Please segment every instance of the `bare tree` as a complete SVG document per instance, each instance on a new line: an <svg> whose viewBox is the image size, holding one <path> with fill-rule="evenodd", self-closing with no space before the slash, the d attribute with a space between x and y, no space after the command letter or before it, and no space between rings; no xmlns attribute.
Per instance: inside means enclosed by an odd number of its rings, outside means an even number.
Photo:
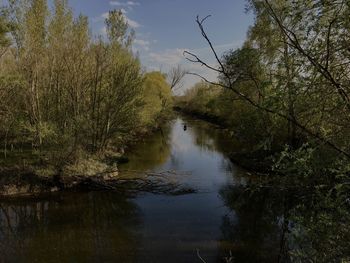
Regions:
<svg viewBox="0 0 350 263"><path fill-rule="evenodd" d="M172 68L168 74L168 79L171 89L171 90L180 89L183 87L183 79L187 73L188 72L179 65L176 67Z"/></svg>

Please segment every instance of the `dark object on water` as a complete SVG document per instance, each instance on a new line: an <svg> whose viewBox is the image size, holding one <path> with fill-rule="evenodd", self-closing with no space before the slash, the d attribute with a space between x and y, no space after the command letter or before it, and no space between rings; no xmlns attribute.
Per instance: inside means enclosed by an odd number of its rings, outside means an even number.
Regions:
<svg viewBox="0 0 350 263"><path fill-rule="evenodd" d="M188 125L184 124L184 128L183 128L185 132L187 130L187 126Z"/></svg>

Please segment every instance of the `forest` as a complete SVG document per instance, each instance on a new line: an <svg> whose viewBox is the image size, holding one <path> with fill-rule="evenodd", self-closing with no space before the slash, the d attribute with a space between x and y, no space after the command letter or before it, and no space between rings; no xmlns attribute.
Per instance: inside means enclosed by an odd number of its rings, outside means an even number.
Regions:
<svg viewBox="0 0 350 263"><path fill-rule="evenodd" d="M96 197L101 206L110 207L106 213L116 210L115 222L128 214L121 213L124 205L140 228L139 209L124 192L127 187L136 192L175 196L215 193L210 200L218 206L224 206L240 219L233 220L225 214L221 219L222 239L217 247L225 247L225 262L235 262L235 256L244 262L272 262L266 252L260 254L256 236L262 239L258 242L270 245L276 239L276 262L349 262L350 256L350 0L247 0L245 13L253 14L254 20L241 47L222 52L217 51L208 26L214 18L210 16L197 16L195 25L215 60L213 65L192 50L182 52L190 68L202 67L218 76L214 80L180 65L167 72L146 70L139 57L133 50L136 33L129 24L122 9L109 10L104 22L106 32L105 36L93 34L87 15L75 15L67 0L8 0L0 12L0 196L21 194L36 190L31 187L24 189L20 180L40 180L40 186L51 192L64 189L75 184L79 177L90 177L88 189L111 190L111 196ZM206 164L216 158L222 160L216 172L220 178L222 169L231 174L244 170L244 183L227 185L213 191L196 189L189 175L205 174L214 167ZM119 182L123 182L122 206L117 209L112 205L115 191L119 194ZM183 78L187 76L196 76L199 80L193 87L183 87ZM154 214L160 217L172 201L162 203ZM192 209L207 205L206 200L198 205L192 198L176 201L194 203ZM178 210L177 205L169 216L176 218L174 210L185 216L191 209ZM192 255L203 262L207 262L196 247ZM80 199L94 207L93 199L82 194ZM130 174L137 174L136 186L130 184ZM106 179L106 173L116 176L109 185ZM58 213L55 207L41 213ZM133 235L137 235L128 228L124 236ZM196 177L198 188L209 180L202 182ZM255 250L254 259L245 256ZM244 246L236 240L241 234ZM168 183L157 186L158 179ZM131 223L118 222L122 228ZM222 26L222 31L235 25ZM204 220L206 211L199 211ZM200 120L208 123L204 125L195 122ZM90 228L97 222L87 222ZM269 230L262 227L268 221ZM251 226L262 231L250 231ZM135 252L139 244L133 243ZM278 229L276 236L271 228ZM180 159L181 154L189 158ZM72 200L70 196L61 200ZM252 224L245 226L244 220ZM119 235L111 236L119 240Z"/></svg>
<svg viewBox="0 0 350 263"><path fill-rule="evenodd" d="M125 145L139 135L144 133L155 127L171 107L172 100L170 87L167 83L165 74L158 72L145 73L136 55L131 50L134 34L120 10L110 11L105 21L107 32L107 38L93 36L89 27L88 18L82 15L75 17L67 2L59 0L54 1L54 8L50 11L46 0L32 1L15 1L9 1L8 7L2 10L1 23L1 54L0 77L0 118L1 162L3 167L23 166L47 176L52 175L79 173L96 173L105 167L100 161L122 152Z"/></svg>

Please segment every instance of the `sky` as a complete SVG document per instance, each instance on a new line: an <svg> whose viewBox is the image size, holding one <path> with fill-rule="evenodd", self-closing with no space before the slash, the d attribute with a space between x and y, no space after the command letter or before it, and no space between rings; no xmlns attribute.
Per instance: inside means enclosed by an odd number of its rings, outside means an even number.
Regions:
<svg viewBox="0 0 350 263"><path fill-rule="evenodd" d="M104 19L109 10L116 9L122 9L130 25L136 32L136 37L133 49L137 52L146 71L159 70L165 73L178 64L182 65L189 71L201 74L211 80L216 80L216 75L202 67L186 61L183 55L183 51L187 50L195 53L210 63L216 66L215 59L211 54L207 44L202 37L195 21L197 15L204 17L211 14L205 25L208 34L219 53L241 46L246 37L247 30L253 22L253 14L245 12L246 0L241 0L131 0L68 0L76 15L80 13L88 16L93 34L105 34ZM195 76L187 76L185 80L183 89L187 89L200 80Z"/></svg>

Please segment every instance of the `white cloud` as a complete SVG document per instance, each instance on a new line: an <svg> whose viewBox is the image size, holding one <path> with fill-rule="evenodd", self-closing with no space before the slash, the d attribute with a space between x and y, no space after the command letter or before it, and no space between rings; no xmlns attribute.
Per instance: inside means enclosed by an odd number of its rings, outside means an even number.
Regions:
<svg viewBox="0 0 350 263"><path fill-rule="evenodd" d="M115 1L110 1L110 5L115 6L119 6L130 7L128 8L135 6L139 6L140 4L139 2L129 1L125 2Z"/></svg>
<svg viewBox="0 0 350 263"><path fill-rule="evenodd" d="M184 55L184 51L188 51L197 55L205 61L208 61L208 63L216 63L211 53L210 47L202 47L204 48L188 49L184 48L168 49L164 51L160 52L154 52L149 54L150 59L154 62L159 63L166 65L172 65L180 63L186 62ZM213 46L219 55L223 52L231 48L237 48L241 46L244 41L233 41L235 42Z"/></svg>
<svg viewBox="0 0 350 263"><path fill-rule="evenodd" d="M109 1L110 5L119 6L121 6L123 4L118 1L110 1L110 3Z"/></svg>
<svg viewBox="0 0 350 263"><path fill-rule="evenodd" d="M154 52L147 54L145 54L144 59L148 69L153 69L158 66L158 70L161 70L167 73L170 69L179 64L184 68L190 72L199 74L204 77L210 81L216 81L218 76L216 72L207 68L199 63L192 63L186 60L183 54L185 50L193 53L197 55L211 66L216 67L218 64L209 47L201 47L203 48L190 49L182 48L168 49L164 51L160 52ZM214 47L220 57L224 52L230 49L234 49L240 47L243 43L243 41L234 41L225 44L215 45ZM184 80L184 89L177 92L179 93L191 87L201 79L196 76L191 75L187 75Z"/></svg>
<svg viewBox="0 0 350 263"><path fill-rule="evenodd" d="M228 50L232 49L236 49L240 47L241 47L244 42L244 40L240 40L236 41L233 41L229 43L224 44L214 45L214 48L215 50L218 54L219 55ZM204 55L212 52L209 46L206 47L198 48L190 50L188 50L188 51L198 55Z"/></svg>
<svg viewBox="0 0 350 263"><path fill-rule="evenodd" d="M127 5L132 6L137 6L141 4L139 2L129 1L128 0Z"/></svg>
<svg viewBox="0 0 350 263"><path fill-rule="evenodd" d="M127 8L129 11L133 9L133 7L141 5L139 4L141 3L134 1L116 1L118 0L114 1L114 0L109 2L110 5L119 7L125 18L125 19L130 27L135 29L141 27L141 25L136 21L132 19L127 16L128 10L127 12ZM107 12L105 13L104 13L100 16L96 18L93 19L94 22L101 22L108 18L108 12Z"/></svg>
<svg viewBox="0 0 350 263"><path fill-rule="evenodd" d="M142 26L137 22L136 21L129 18L125 15L126 20L128 24L130 27L136 29L134 28L138 28Z"/></svg>
<svg viewBox="0 0 350 263"><path fill-rule="evenodd" d="M183 53L185 50L186 49L181 49L177 48L179 49L168 49L162 52L153 52L149 54L149 56L150 60L156 63L168 66L179 64L179 63L184 61Z"/></svg>
<svg viewBox="0 0 350 263"><path fill-rule="evenodd" d="M102 36L106 36L107 34L107 29L105 26L100 29L100 33Z"/></svg>
<svg viewBox="0 0 350 263"><path fill-rule="evenodd" d="M101 16L102 19L107 19L109 15L109 14L107 11L105 14L104 12Z"/></svg>
<svg viewBox="0 0 350 263"><path fill-rule="evenodd" d="M145 40L141 39L135 39L134 42L134 44L140 47L146 51L149 51L150 47L150 41Z"/></svg>

